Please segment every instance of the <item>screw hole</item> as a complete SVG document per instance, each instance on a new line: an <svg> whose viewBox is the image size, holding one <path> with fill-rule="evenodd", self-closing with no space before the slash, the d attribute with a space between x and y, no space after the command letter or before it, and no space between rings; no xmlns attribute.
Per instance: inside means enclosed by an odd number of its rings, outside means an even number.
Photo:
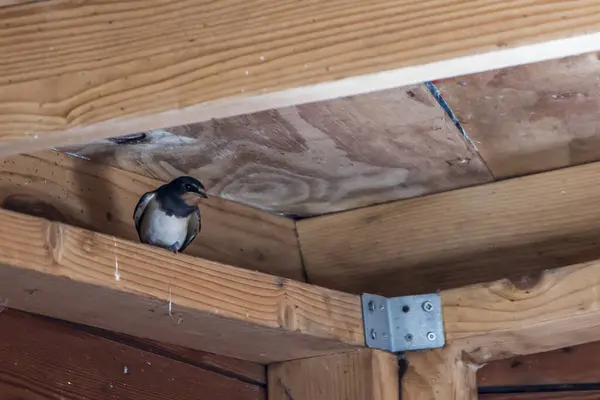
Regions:
<svg viewBox="0 0 600 400"><path fill-rule="evenodd" d="M408 313L410 311L410 307L408 305L404 305L402 308L402 310L404 313Z"/></svg>

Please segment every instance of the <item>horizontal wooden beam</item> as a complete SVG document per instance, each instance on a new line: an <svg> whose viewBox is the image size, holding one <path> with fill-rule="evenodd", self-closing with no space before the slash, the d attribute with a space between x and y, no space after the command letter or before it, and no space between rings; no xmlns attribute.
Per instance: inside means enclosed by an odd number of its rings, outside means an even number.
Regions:
<svg viewBox="0 0 600 400"><path fill-rule="evenodd" d="M49 219L134 241L139 240L133 224L133 211L141 195L160 186L163 182L51 151L46 151L33 154L8 157L0 160L0 207ZM201 204L202 230L198 236L184 252L188 254L235 266L259 271L300 281L304 279L294 221L212 196Z"/></svg>
<svg viewBox="0 0 600 400"><path fill-rule="evenodd" d="M0 49L4 60L0 72L0 154L7 155L155 128L171 126L373 91L431 80L600 50L600 5L595 0L577 0L566 2L516 0L492 3L478 0L404 1L349 2L345 0L282 3L277 1L255 0L243 3L188 0L118 4L105 0L91 4L68 0L57 0L16 5L0 9Z"/></svg>
<svg viewBox="0 0 600 400"><path fill-rule="evenodd" d="M269 400L329 400L333 399L356 400L398 400L400 395L398 361L397 357L393 354L376 350L366 349L358 350L344 353L273 364L268 366Z"/></svg>
<svg viewBox="0 0 600 400"><path fill-rule="evenodd" d="M402 386L407 400L424 399L447 400L476 399L476 388L475 371L485 363L510 357L544 352L570 346L597 341L600 336L600 260L544 272L537 280L516 283L506 280L449 290L441 293L446 344L443 349L406 354L410 366ZM429 393L429 397L422 397L424 393Z"/></svg>
<svg viewBox="0 0 600 400"><path fill-rule="evenodd" d="M364 346L361 306L359 297L277 277L237 268L124 240L119 238L0 209L0 289L1 303L14 308L115 331L262 363L267 363L334 353Z"/></svg>
<svg viewBox="0 0 600 400"><path fill-rule="evenodd" d="M381 205L300 221L297 225L302 254L309 282L352 293L370 292L394 296L428 292L509 277L535 273L547 269L600 259L600 224L600 162L586 165Z"/></svg>

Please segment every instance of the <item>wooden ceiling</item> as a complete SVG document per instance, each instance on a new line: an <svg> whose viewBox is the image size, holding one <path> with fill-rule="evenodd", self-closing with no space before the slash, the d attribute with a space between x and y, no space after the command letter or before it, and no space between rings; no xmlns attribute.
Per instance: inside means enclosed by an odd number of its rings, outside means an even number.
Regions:
<svg viewBox="0 0 600 400"><path fill-rule="evenodd" d="M600 52L477 74L396 89L165 129L154 130L117 139L111 139L60 149L75 155L161 180L168 180L183 174L195 176L205 183L212 194L266 210L292 216L308 217L489 182L495 180L600 160L600 125L596 122L600 103ZM441 96L435 99L436 89Z"/></svg>

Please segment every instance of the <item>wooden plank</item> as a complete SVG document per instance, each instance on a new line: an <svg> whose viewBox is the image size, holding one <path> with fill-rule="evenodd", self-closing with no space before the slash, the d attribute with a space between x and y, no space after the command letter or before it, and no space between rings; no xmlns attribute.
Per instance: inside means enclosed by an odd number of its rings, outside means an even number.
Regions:
<svg viewBox="0 0 600 400"><path fill-rule="evenodd" d="M467 360L463 359L460 349L449 347L441 349L417 352L409 352L404 355L407 361L407 369L402 378L402 400L477 400L476 372L477 367Z"/></svg>
<svg viewBox="0 0 600 400"><path fill-rule="evenodd" d="M189 365L55 323L11 310L5 310L0 316L0 390L2 399L37 400L41 399L80 398L135 400L142 398L150 400L163 400L176 398L183 400L266 400L265 389L204 369Z"/></svg>
<svg viewBox="0 0 600 400"><path fill-rule="evenodd" d="M575 384L600 382L600 342L595 342L542 353L523 356L491 362L478 371L478 387L505 387Z"/></svg>
<svg viewBox="0 0 600 400"><path fill-rule="evenodd" d="M596 341L600 333L600 260L548 271L540 276L539 280L525 284L519 282L515 284L507 280L455 289L442 292L444 326L447 342L461 349L468 357L469 361L475 364L482 364L491 361L516 356L543 352Z"/></svg>
<svg viewBox="0 0 600 400"><path fill-rule="evenodd" d="M556 400L595 400L600 398L600 391L596 390L591 391L576 391L554 392L544 393L546 392L536 393L492 394L488 395L482 395L478 398L482 400Z"/></svg>
<svg viewBox="0 0 600 400"><path fill-rule="evenodd" d="M215 3L197 0L131 3L104 0L91 4L70 0L55 0L0 9L0 46L4 62L0 71L1 103L0 154L6 155L144 130L178 125L385 89L437 79L600 50L600 6L596 0L576 0L568 2L516 0L500 2L449 0L426 3L416 1L363 3L344 0L290 3L256 0L244 3Z"/></svg>
<svg viewBox="0 0 600 400"><path fill-rule="evenodd" d="M0 207L30 214L135 241L139 241L132 219L133 211L140 196L147 191L155 189L164 182L159 181L61 154L56 152L49 151L28 155L15 156L0 160ZM269 273L297 280L304 280L294 222L286 219L212 196L201 205L203 228L197 239L185 250L188 254L240 267Z"/></svg>
<svg viewBox="0 0 600 400"><path fill-rule="evenodd" d="M454 289L441 292L446 343L446 347L434 351L411 353L407 355L409 367L403 382L403 400L433 399L438 400L467 400L476 399L476 369L488 362L516 356L538 353L596 341L600 333L600 260L545 272L537 282L516 285L506 280Z"/></svg>
<svg viewBox="0 0 600 400"><path fill-rule="evenodd" d="M600 160L600 140L596 117L600 102L600 53L590 53L585 55L461 77L436 83L442 95L478 149L495 176L501 178L522 175Z"/></svg>
<svg viewBox="0 0 600 400"><path fill-rule="evenodd" d="M394 354L373 350L358 350L353 352L292 361L270 365L268 369L269 390L268 395L268 400L329 400L333 399L356 400L399 400L399 391L398 360Z"/></svg>
<svg viewBox="0 0 600 400"><path fill-rule="evenodd" d="M277 277L237 268L156 248L10 211L0 210L0 291L6 305L14 308L137 336L262 363L267 363L339 352L364 345L361 306L359 297Z"/></svg>
<svg viewBox="0 0 600 400"><path fill-rule="evenodd" d="M600 217L600 162L486 185L350 211L297 222L299 238L309 282L348 292L374 292L392 296L428 292L515 275L533 274L539 271L600 258L600 228L597 223Z"/></svg>
<svg viewBox="0 0 600 400"><path fill-rule="evenodd" d="M37 315L37 318L48 320L62 325L116 342L180 362L188 364L234 378L255 385L266 387L267 382L265 365L190 348L114 332L98 328ZM16 310L11 310L12 313L23 313Z"/></svg>
<svg viewBox="0 0 600 400"><path fill-rule="evenodd" d="M404 88L281 109L161 130L155 130L122 138L117 138L60 149L91 159L96 162L167 181L182 174L198 177L213 194L266 210L306 217L369 205L492 181L492 177L476 152L468 145L425 86L416 85Z"/></svg>

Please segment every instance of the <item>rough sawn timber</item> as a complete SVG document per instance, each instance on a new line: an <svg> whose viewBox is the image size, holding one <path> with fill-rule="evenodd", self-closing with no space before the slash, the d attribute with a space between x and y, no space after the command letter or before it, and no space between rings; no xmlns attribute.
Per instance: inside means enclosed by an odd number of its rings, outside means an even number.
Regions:
<svg viewBox="0 0 600 400"><path fill-rule="evenodd" d="M0 209L0 291L2 304L14 308L115 331L265 364L275 362L334 353L365 346L360 299L356 296L179 254L62 224Z"/></svg>
<svg viewBox="0 0 600 400"><path fill-rule="evenodd" d="M544 352L566 347L597 341L600 334L600 260L544 272L538 280L525 285L521 282L515 284L507 280L459 288L441 292L446 343L446 348L406 354L409 365L403 384L404 400L469 400L477 398L475 371L485 363L510 357Z"/></svg>
<svg viewBox="0 0 600 400"><path fill-rule="evenodd" d="M432 80L600 50L600 4L595 0L575 0L566 2L518 0L491 2L482 0L404 1L379 0L368 3L356 0L310 1L302 2L265 0L212 2L207 0L120 1L102 0L91 3L71 0L57 0L0 7L0 124L1 156L156 128L166 127L380 90Z"/></svg>
<svg viewBox="0 0 600 400"><path fill-rule="evenodd" d="M133 212L140 197L146 192L156 189L164 182L51 151L0 158L0 207L29 214L134 241L140 241L133 222ZM213 196L200 203L202 230L184 253L242 268L255 270L300 281L304 279L294 221L217 197Z"/></svg>

